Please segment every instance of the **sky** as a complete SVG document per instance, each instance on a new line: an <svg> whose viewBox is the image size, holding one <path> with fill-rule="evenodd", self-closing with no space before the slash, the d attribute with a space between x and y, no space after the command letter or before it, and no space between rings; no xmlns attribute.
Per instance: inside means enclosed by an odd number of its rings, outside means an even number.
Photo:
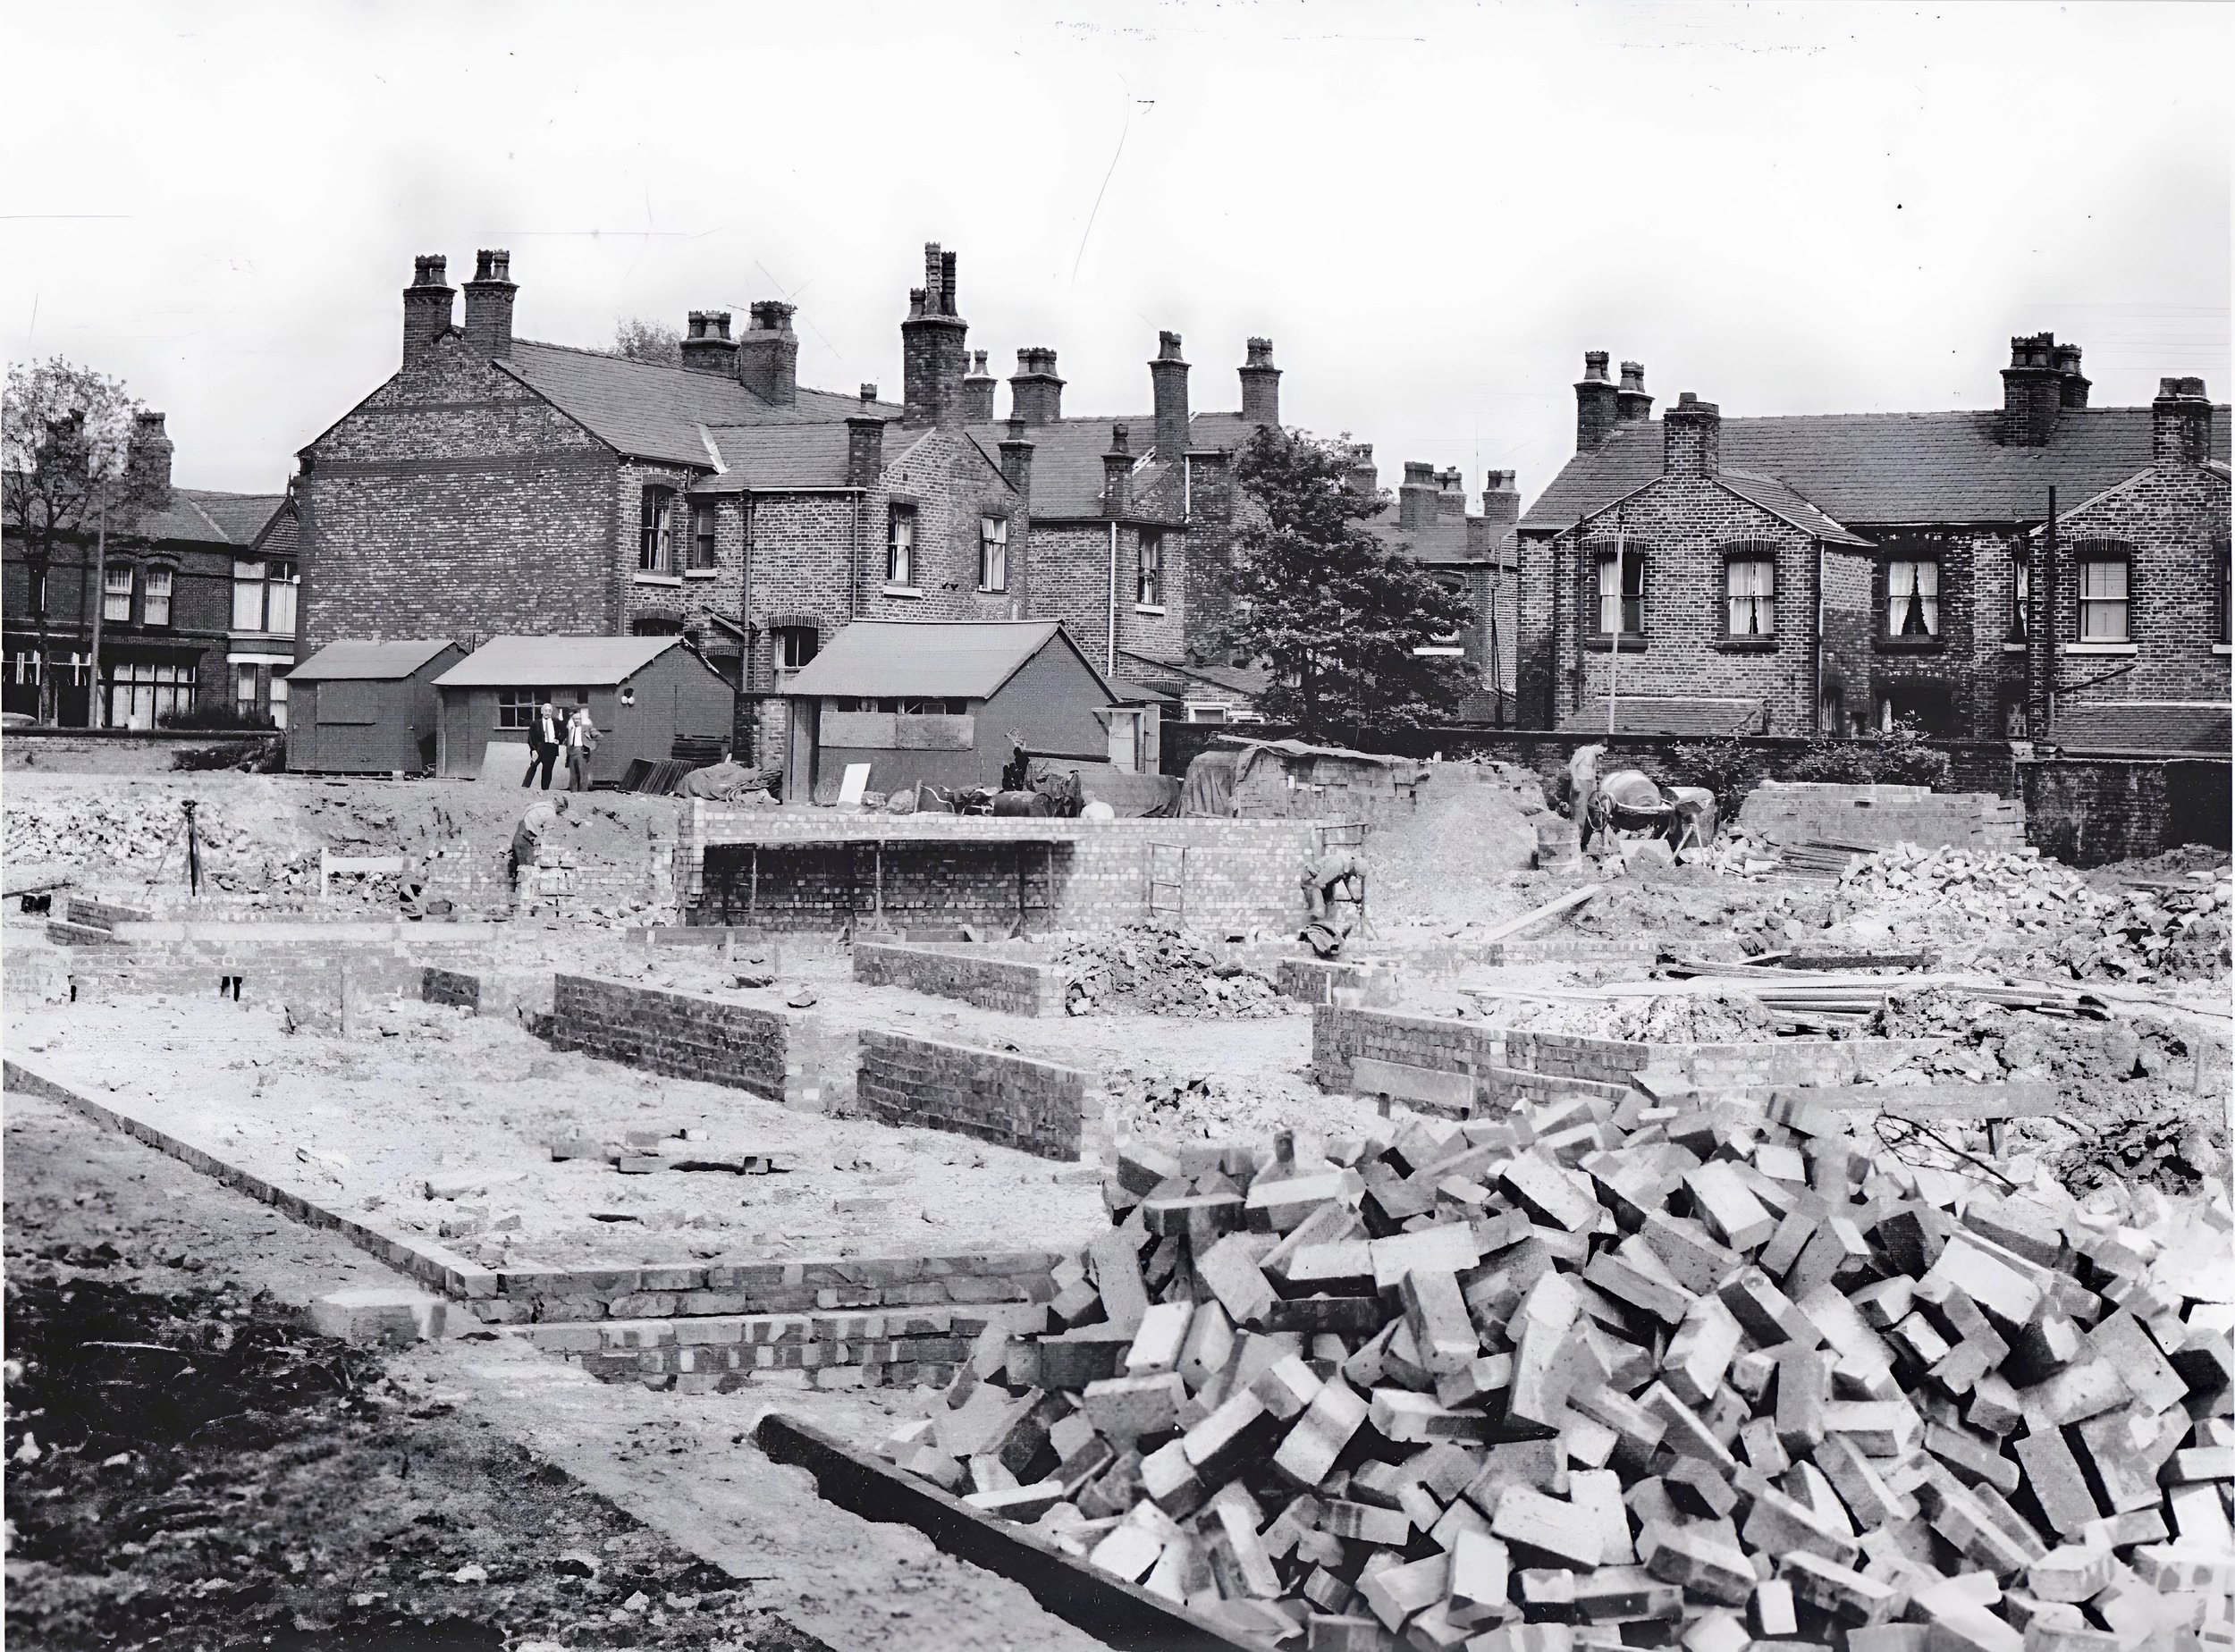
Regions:
<svg viewBox="0 0 2235 1652"><path fill-rule="evenodd" d="M1385 486L1407 461L1515 470L1532 498L1573 450L1573 383L1590 348L1640 361L1662 407L1689 389L1735 415L1995 407L2012 334L2047 330L2082 345L2097 406L2146 402L2162 375L2198 375L2228 399L2233 6L2208 4L1497 4L1444 0L822 0L815 4L254 3L0 3L0 40L15 65L0 167L0 330L10 362L58 355L108 371L168 418L181 485L276 492L302 447L394 371L413 255L446 252L454 285L483 246L510 249L520 336L597 347L630 315L680 324L687 310L794 300L805 384L899 391L899 322L932 239L958 255L960 309L1002 378L1025 344L1058 349L1068 413L1145 413L1159 329L1183 333L1196 409L1234 409L1246 337L1274 339L1286 423L1373 443Z"/></svg>

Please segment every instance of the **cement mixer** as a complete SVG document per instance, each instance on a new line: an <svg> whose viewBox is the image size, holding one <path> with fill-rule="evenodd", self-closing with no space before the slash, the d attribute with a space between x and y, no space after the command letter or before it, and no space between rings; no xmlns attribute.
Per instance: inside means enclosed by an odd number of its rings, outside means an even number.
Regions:
<svg viewBox="0 0 2235 1652"><path fill-rule="evenodd" d="M1663 786L1638 769L1619 770L1601 776L1597 767L1607 749L1601 744L1579 747L1569 762L1572 818L1577 822L1581 849L1588 853L1594 837L1628 831L1665 839L1675 854L1690 848L1703 850L1712 843L1719 826L1716 801L1711 789L1690 786Z"/></svg>

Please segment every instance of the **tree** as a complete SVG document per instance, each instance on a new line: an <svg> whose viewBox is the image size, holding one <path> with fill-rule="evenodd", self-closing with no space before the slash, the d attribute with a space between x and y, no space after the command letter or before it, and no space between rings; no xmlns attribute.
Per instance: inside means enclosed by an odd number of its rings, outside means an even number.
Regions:
<svg viewBox="0 0 2235 1652"><path fill-rule="evenodd" d="M630 360L664 367L681 366L681 334L679 330L639 317L626 317L617 324L612 353Z"/></svg>
<svg viewBox="0 0 2235 1652"><path fill-rule="evenodd" d="M27 567L44 577L60 544L92 534L105 507L121 526L147 502L134 498L129 485L126 458L134 417L141 408L121 382L55 356L44 363L10 365L4 410L0 414L0 522L21 544ZM45 603L36 607L42 721L54 720L55 678L49 649Z"/></svg>
<svg viewBox="0 0 2235 1652"><path fill-rule="evenodd" d="M1227 637L1236 653L1264 662L1274 679L1260 701L1266 717L1311 735L1380 726L1411 727L1455 714L1468 685L1464 662L1455 655L1419 653L1462 629L1472 618L1472 605L1362 526L1385 502L1347 485L1344 449L1294 431L1259 429L1237 456L1236 480L1263 514L1237 535L1236 614Z"/></svg>

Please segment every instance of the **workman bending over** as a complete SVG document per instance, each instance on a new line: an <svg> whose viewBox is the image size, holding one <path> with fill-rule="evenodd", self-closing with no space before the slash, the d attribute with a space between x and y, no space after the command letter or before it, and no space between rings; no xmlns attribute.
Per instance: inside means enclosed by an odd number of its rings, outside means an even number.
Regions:
<svg viewBox="0 0 2235 1652"><path fill-rule="evenodd" d="M542 844L569 810L569 794L561 792L546 798L540 798L525 811L515 829L510 850L510 872L517 898L524 872L536 866Z"/></svg>

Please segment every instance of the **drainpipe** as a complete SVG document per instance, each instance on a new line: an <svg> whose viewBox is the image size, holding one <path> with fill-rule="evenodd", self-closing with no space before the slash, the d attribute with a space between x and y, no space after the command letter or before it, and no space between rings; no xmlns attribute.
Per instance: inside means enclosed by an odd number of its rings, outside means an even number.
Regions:
<svg viewBox="0 0 2235 1652"><path fill-rule="evenodd" d="M1813 725L1818 736L1824 735L1824 636L1826 607L1824 586L1826 550L1823 539L1819 535L1815 542L1813 670L1814 711Z"/></svg>
<svg viewBox="0 0 2235 1652"><path fill-rule="evenodd" d="M1118 618L1117 602L1118 526L1114 519L1109 527L1106 670L1113 680L1117 675L1115 660Z"/></svg>
<svg viewBox="0 0 2235 1652"><path fill-rule="evenodd" d="M854 497L852 530L849 549L848 623L859 617L859 577L865 525L864 510L865 495L857 492Z"/></svg>

